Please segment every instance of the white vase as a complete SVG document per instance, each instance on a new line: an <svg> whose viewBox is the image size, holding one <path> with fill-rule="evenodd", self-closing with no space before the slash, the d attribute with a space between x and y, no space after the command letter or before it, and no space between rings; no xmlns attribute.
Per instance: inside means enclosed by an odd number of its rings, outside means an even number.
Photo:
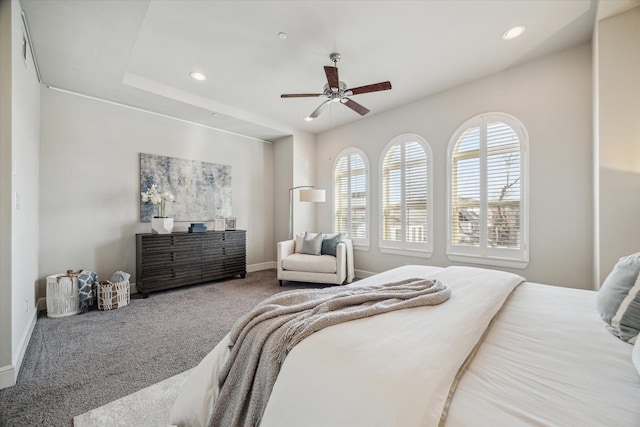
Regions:
<svg viewBox="0 0 640 427"><path fill-rule="evenodd" d="M173 231L174 225L174 218L153 217L151 220L152 229L152 233L157 234L169 234Z"/></svg>

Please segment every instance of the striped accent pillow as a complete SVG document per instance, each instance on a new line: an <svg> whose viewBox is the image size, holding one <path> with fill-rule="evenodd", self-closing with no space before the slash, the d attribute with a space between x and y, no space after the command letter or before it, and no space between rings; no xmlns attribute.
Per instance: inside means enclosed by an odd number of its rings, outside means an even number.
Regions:
<svg viewBox="0 0 640 427"><path fill-rule="evenodd" d="M602 318L607 324L610 331L616 336L626 342L634 343L640 331L640 252L620 259L603 283L597 297L597 306Z"/></svg>

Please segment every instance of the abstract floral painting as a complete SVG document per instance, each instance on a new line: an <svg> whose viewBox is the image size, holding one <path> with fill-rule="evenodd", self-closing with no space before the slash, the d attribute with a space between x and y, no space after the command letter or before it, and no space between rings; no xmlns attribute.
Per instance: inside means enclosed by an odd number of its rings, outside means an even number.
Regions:
<svg viewBox="0 0 640 427"><path fill-rule="evenodd" d="M175 203L169 203L166 207L166 215L177 221L211 221L217 218L224 218L232 216L232 201L231 166L143 153L140 153L140 193L144 192L156 183L160 192L168 191L175 196ZM140 220L147 223L155 214L155 205L140 202Z"/></svg>

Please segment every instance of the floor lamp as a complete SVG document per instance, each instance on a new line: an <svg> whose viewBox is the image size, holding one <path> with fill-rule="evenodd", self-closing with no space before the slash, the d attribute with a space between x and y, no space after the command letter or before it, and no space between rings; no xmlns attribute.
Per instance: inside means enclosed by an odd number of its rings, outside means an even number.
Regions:
<svg viewBox="0 0 640 427"><path fill-rule="evenodd" d="M300 189L299 194L299 201L304 202L325 202L325 190L321 189L315 189L315 186L298 186L289 189L289 202L290 206L289 213L289 239L293 239L293 198L294 190Z"/></svg>

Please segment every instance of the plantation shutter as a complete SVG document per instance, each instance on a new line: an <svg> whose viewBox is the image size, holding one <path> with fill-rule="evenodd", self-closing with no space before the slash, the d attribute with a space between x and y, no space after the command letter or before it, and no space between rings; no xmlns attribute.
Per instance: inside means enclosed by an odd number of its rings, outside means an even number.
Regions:
<svg viewBox="0 0 640 427"><path fill-rule="evenodd" d="M422 146L416 142L410 142L405 144L405 207L406 229L405 233L407 242L422 242L426 241L427 235L426 224L427 226L427 202L428 198L427 175L427 160L425 152Z"/></svg>
<svg viewBox="0 0 640 427"><path fill-rule="evenodd" d="M400 241L402 238L402 214L401 210L402 196L402 144L397 144L389 149L385 157L383 165L383 239L391 241Z"/></svg>
<svg viewBox="0 0 640 427"><path fill-rule="evenodd" d="M364 154L359 153L352 149L348 149L347 153L338 158L334 168L334 232L341 233L353 240L355 245L368 246L368 240L369 230L367 198L368 192L368 169Z"/></svg>
<svg viewBox="0 0 640 427"><path fill-rule="evenodd" d="M480 246L480 199L481 195L480 186L480 126L466 130L457 142L452 158L452 192L451 199L452 207L451 212L452 216L451 220L452 228L451 232L453 243L459 245Z"/></svg>
<svg viewBox="0 0 640 427"><path fill-rule="evenodd" d="M520 185L521 162L519 138L513 129L505 123L499 122L490 122L486 124L487 156L487 196L488 202L487 229L488 247L495 247L520 249L520 198L521 194Z"/></svg>
<svg viewBox="0 0 640 427"><path fill-rule="evenodd" d="M474 262L511 267L523 268L528 264L527 225L524 219L526 202L524 191L523 175L526 164L526 132L523 126L508 116L497 113L478 116L470 120L452 139L449 154L449 204L448 218L449 236L447 254L451 260Z"/></svg>
<svg viewBox="0 0 640 427"><path fill-rule="evenodd" d="M334 217L334 231L340 233L348 234L349 229L348 225L349 221L349 156L344 156L337 162L334 173L334 204L335 208Z"/></svg>
<svg viewBox="0 0 640 427"><path fill-rule="evenodd" d="M408 141L396 144L388 150L383 163L383 240L389 241L423 243L428 239L427 221L428 217L428 159L424 148L418 141Z"/></svg>
<svg viewBox="0 0 640 427"><path fill-rule="evenodd" d="M350 216L351 223L350 232L351 239L365 239L368 237L366 208L367 206L367 201L366 197L367 193L367 185L366 166L362 157L357 154L350 154L350 193L351 197Z"/></svg>

